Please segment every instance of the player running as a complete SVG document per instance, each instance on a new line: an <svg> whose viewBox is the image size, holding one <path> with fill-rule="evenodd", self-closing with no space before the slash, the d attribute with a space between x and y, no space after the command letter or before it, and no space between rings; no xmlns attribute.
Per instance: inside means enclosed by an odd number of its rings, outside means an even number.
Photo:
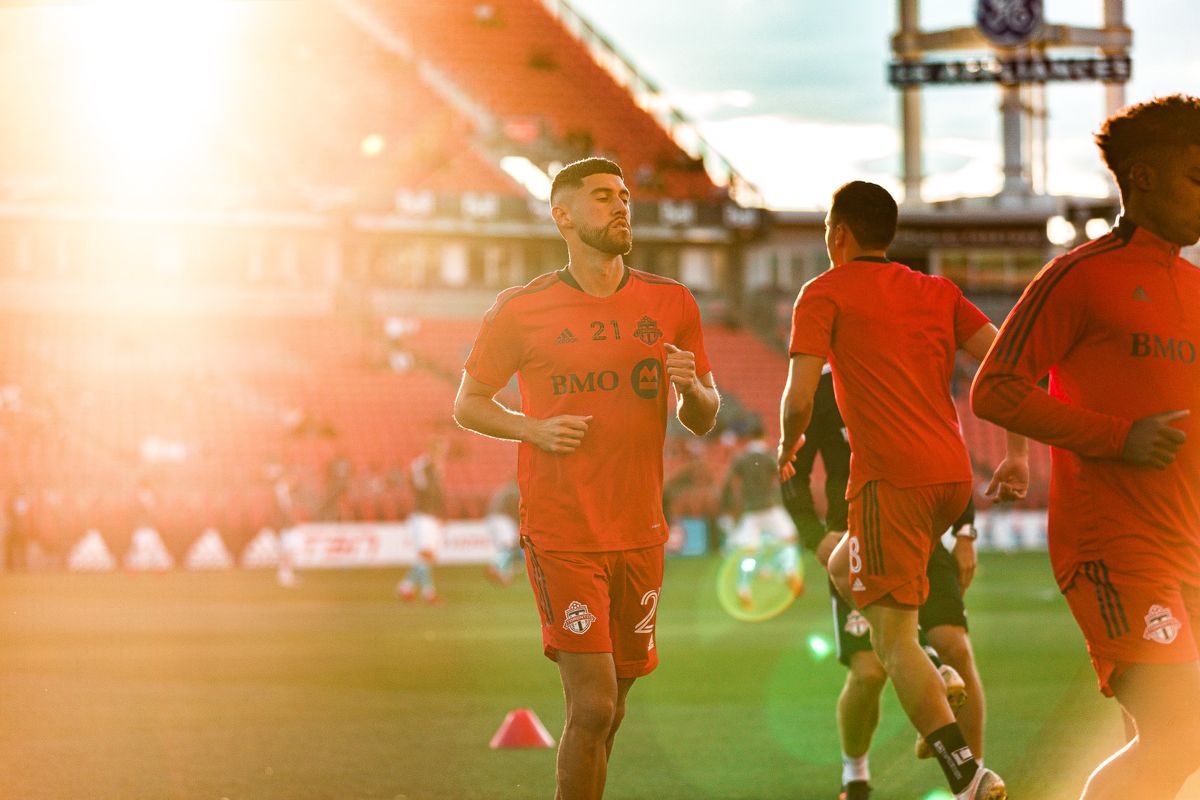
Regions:
<svg viewBox="0 0 1200 800"><path fill-rule="evenodd" d="M973 501L950 527L955 537L953 555L939 544L935 545L926 571L931 591L917 614L923 644L939 670L966 741L982 763L986 705L970 642L963 594L973 578L976 563ZM783 485L783 500L804 544L824 566L848 528L845 491L849 478L850 449L843 420L837 406L828 366L823 371L814 397L812 416L802 445L793 463L797 473ZM841 800L867 800L870 796L869 748L880 719L880 698L888 676L871 646L869 624L859 611L840 597L831 580L830 585L838 660L849 669L837 706L837 721L843 761ZM826 520L822 523L816 513L810 484L812 468L819 454L825 469ZM923 738L918 739L918 757L933 757Z"/></svg>
<svg viewBox="0 0 1200 800"><path fill-rule="evenodd" d="M793 460L808 424L823 364L828 360L852 450L848 489L849 537L830 557L830 571L840 591L860 608L872 627L872 643L910 720L935 754L957 800L1001 800L1007 796L1002 779L978 763L948 704L943 681L918 642L918 609L929 593L926 567L939 535L961 514L972 494L972 469L949 388L957 349L982 359L996 330L948 279L923 275L889 260L885 253L895 234L898 212L894 199L880 186L856 180L836 190L826 221L826 246L834 268L806 284L797 300L792 325L789 375L782 402L778 464L784 481L794 474ZM990 488L1003 500L1022 495L1029 480L1026 444L1022 437L1009 437L1009 455L997 469Z"/></svg>
<svg viewBox="0 0 1200 800"><path fill-rule="evenodd" d="M407 522L415 551L414 565L397 585L397 596L406 601L412 601L419 595L428 605L440 604L434 581L433 571L443 539L443 521L446 516L446 503L443 482L447 444L444 439L438 438L431 442L426 452L416 457L409 465L408 480L415 504Z"/></svg>
<svg viewBox="0 0 1200 800"><path fill-rule="evenodd" d="M1180 248L1200 240L1200 98L1176 95L1133 106L1107 119L1096 139L1104 160L1118 182L1123 215L1112 231L1050 262L1029 285L1004 324L973 385L972 405L979 416L1052 446L1048 545L1056 579L1082 631L1104 695L1114 696L1136 725L1136 737L1094 770L1081 796L1087 800L1157 800L1173 797L1200 765L1200 665L1195 626L1200 617L1200 450L1186 439L1199 433L1195 411L1200 404L1200 269L1180 257ZM1036 385L1048 373L1049 393Z"/></svg>
<svg viewBox="0 0 1200 800"><path fill-rule="evenodd" d="M730 465L721 493L722 505L726 510L737 511L737 520L729 534L728 548L733 551L755 553L764 556L769 563L756 569L778 570L793 597L800 595L804 589L795 527L784 508L776 461L766 440L761 422L755 418L746 432L747 443ZM752 608L754 604L750 583L756 571L740 569L738 573L737 592L739 603L746 609Z"/></svg>
<svg viewBox="0 0 1200 800"><path fill-rule="evenodd" d="M555 175L551 195L552 215L569 251L568 266L501 293L486 317L467 361L454 409L459 425L482 434L517 441L522 534L527 570L541 616L544 653L558 663L566 701L566 720L557 758L557 797L567 800L601 798L614 738L625 713L626 697L636 678L649 674L657 665L656 612L662 585L664 548L668 530L662 507L663 461L669 383L677 392L679 422L699 436L712 429L720 402L703 344L699 310L688 290L675 281L628 268L622 258L631 251L630 197L618 165L605 159L591 158L570 164ZM520 378L522 414L506 409L493 399L514 373Z"/></svg>

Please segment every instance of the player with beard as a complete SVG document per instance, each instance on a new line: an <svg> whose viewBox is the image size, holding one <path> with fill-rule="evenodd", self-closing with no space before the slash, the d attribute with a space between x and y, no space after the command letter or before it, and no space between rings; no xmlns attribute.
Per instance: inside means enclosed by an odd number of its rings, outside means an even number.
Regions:
<svg viewBox="0 0 1200 800"><path fill-rule="evenodd" d="M485 435L519 442L520 529L529 578L539 608L544 653L558 664L566 702L566 719L557 759L557 798L601 798L613 744L633 681L657 667L656 612L662 586L664 545L669 531L662 508L663 455L670 386L677 395L676 414L683 425L699 436L712 429L720 403L703 344L698 305L685 287L675 281L627 267L623 259L631 250L630 197L618 165L606 159L590 158L570 164L555 175L551 195L552 216L568 247L568 266L501 293L486 315L466 365L453 412L459 425ZM520 413L505 409L493 397L517 374L523 403Z"/></svg>
<svg viewBox="0 0 1200 800"><path fill-rule="evenodd" d="M1200 448L1185 440L1200 433L1196 411L1200 404L1200 270L1179 255L1200 238L1200 98L1176 95L1132 106L1107 119L1095 140L1119 187L1123 214L1112 231L1051 261L1029 285L1008 317L974 381L971 404L977 415L1052 446L1048 544L1056 579L1082 631L1103 693L1115 698L1134 723L1137 736L1095 770L1081 795L1088 800L1162 800L1175 797L1188 776L1200 768L1200 656L1196 627L1200 620ZM1049 393L1037 385L1048 373Z"/></svg>

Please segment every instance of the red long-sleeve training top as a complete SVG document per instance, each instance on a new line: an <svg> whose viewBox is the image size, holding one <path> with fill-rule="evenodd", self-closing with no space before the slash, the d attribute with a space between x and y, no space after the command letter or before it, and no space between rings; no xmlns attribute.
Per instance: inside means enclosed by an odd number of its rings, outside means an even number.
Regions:
<svg viewBox="0 0 1200 800"><path fill-rule="evenodd" d="M972 385L972 409L980 417L1052 446L1049 547L1057 581L1065 589L1082 562L1103 560L1110 568L1156 580L1169 577L1200 586L1200 279L1200 269L1179 257L1179 248L1124 220L1113 231L1051 261L1031 282L1002 327ZM1191 416L1173 423L1189 435L1174 464L1162 471L1119 460L1132 422L1149 414L1190 408ZM1035 385L1048 372L1050 380L1048 394Z"/></svg>

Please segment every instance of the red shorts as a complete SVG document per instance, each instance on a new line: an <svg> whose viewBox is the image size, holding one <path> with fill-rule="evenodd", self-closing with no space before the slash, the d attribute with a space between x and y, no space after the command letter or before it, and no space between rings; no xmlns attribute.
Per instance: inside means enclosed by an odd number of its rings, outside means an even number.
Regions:
<svg viewBox="0 0 1200 800"><path fill-rule="evenodd" d="M919 608L925 601L929 591L927 567L935 543L967 506L972 493L971 482L959 482L900 488L880 479L865 484L858 494L849 500L849 526L850 582L855 602L860 609L889 595L898 603Z"/></svg>
<svg viewBox="0 0 1200 800"><path fill-rule="evenodd" d="M664 547L660 545L634 550L586 553L535 550L528 538L522 538L528 573L539 609L545 655L556 662L559 651L574 653L612 653L618 678L634 678L646 675L656 668L658 660L654 633L657 609L664 573Z"/></svg>
<svg viewBox="0 0 1200 800"><path fill-rule="evenodd" d="M1110 571L1103 561L1082 562L1064 593L1071 610L1084 635L1090 657L1098 677L1100 690L1107 696L1113 696L1112 681L1133 664L1183 663L1200 660L1193 620L1200 620L1200 586L1185 586L1176 579L1151 580Z"/></svg>

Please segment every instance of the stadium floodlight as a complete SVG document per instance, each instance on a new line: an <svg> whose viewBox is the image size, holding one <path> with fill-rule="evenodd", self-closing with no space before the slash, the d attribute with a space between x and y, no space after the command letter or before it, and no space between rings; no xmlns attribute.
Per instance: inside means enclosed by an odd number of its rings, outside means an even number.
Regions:
<svg viewBox="0 0 1200 800"><path fill-rule="evenodd" d="M522 156L505 156L500 160L500 165L503 170L526 189L535 198L544 202L549 201L552 183L550 177L536 165L528 159Z"/></svg>
<svg viewBox="0 0 1200 800"><path fill-rule="evenodd" d="M1094 239L1104 235L1111 229L1111 225L1109 221L1103 218L1096 217L1088 220L1085 225L1085 233L1089 239Z"/></svg>
<svg viewBox="0 0 1200 800"><path fill-rule="evenodd" d="M1060 214L1049 218L1046 223L1046 235L1049 241L1058 246L1068 246L1075 240L1077 233L1076 226Z"/></svg>

